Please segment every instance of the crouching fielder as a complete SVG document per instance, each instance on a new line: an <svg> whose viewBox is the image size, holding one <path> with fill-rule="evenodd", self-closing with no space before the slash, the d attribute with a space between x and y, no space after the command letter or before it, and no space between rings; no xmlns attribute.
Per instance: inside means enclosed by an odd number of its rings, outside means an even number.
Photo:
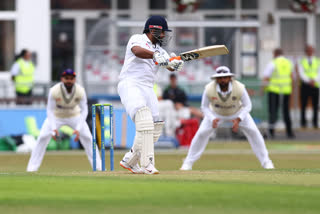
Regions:
<svg viewBox="0 0 320 214"><path fill-rule="evenodd" d="M33 150L27 167L27 171L32 172L38 170L43 159L46 149L51 137L55 139L59 134L58 130L61 126L66 125L74 129L74 134L76 134L75 142L76 141L80 140L85 150L90 163L92 167L92 136L89 128L86 122L86 118L88 113L87 98L84 89L79 85L75 83L76 79L76 75L74 71L70 69L66 69L61 76L61 82L52 87L49 92L47 110L47 116L41 129L40 134L37 140L37 145ZM97 149L97 169L101 171L101 160Z"/></svg>
<svg viewBox="0 0 320 214"><path fill-rule="evenodd" d="M222 123L228 121L232 121L233 124L232 129L235 133L240 129L248 139L253 151L264 169L273 169L274 167L272 162L269 157L264 140L262 136L249 113L252 107L250 99L244 85L238 81L232 79L233 74L231 73L229 68L225 66L221 66L216 69L216 73L211 78L213 81L206 85L202 98L201 108L205 116L197 132L192 141L186 158L180 170L192 170L193 163L198 160L203 152L208 142L211 135L216 133L217 127Z"/></svg>
<svg viewBox="0 0 320 214"><path fill-rule="evenodd" d="M182 69L183 61L179 60L173 60L169 63L169 56L165 50L161 47L169 37L168 32L170 32L166 20L160 16L152 16L146 22L143 34L136 34L131 37L127 45L124 64L119 77L120 81L118 85L118 92L126 111L134 122L136 127L136 133L133 146L130 151L126 153L120 163L122 167L134 173L157 174L160 172L155 168L154 151L154 144L158 139L162 131L164 123L159 120L159 113L157 96L153 90L153 87L159 66L166 68L171 71L178 71Z"/></svg>

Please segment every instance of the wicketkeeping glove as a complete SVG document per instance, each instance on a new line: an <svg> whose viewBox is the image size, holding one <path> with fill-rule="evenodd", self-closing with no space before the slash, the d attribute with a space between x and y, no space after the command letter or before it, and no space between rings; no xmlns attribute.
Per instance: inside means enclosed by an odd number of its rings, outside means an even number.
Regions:
<svg viewBox="0 0 320 214"><path fill-rule="evenodd" d="M153 61L160 66L164 67L168 66L169 60L169 56L168 58L167 54L162 54L158 51L155 51L153 55Z"/></svg>
<svg viewBox="0 0 320 214"><path fill-rule="evenodd" d="M178 72L182 70L184 63L184 61L183 60L179 60L175 59L169 62L167 67L168 67L175 70L175 71L179 71ZM170 55L171 59L172 57L176 57L176 54L175 53L171 53Z"/></svg>

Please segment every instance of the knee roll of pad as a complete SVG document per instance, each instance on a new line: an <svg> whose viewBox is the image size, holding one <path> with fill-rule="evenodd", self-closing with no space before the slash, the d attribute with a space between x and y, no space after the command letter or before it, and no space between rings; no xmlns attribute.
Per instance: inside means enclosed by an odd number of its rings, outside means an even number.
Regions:
<svg viewBox="0 0 320 214"><path fill-rule="evenodd" d="M128 158L127 163L131 166L133 166L138 163L139 159L141 159L143 147L146 143L144 142L148 142L148 138L152 138L151 133L152 133L154 128L152 115L150 109L147 107L143 107L137 111L134 119L136 127L136 135L134 141L134 143L132 149L132 155ZM145 151L143 154L145 155Z"/></svg>
<svg viewBox="0 0 320 214"><path fill-rule="evenodd" d="M135 119L136 131L153 131L154 129L153 118L150 109L147 107L143 107L136 112Z"/></svg>

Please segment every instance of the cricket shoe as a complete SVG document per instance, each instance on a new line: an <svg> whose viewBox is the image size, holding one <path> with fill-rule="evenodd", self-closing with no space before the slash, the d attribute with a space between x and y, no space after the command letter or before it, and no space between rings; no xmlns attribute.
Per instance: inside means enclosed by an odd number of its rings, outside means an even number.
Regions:
<svg viewBox="0 0 320 214"><path fill-rule="evenodd" d="M149 163L147 167L142 167L143 172L145 173L143 174L159 174L159 172L154 166L152 163Z"/></svg>
<svg viewBox="0 0 320 214"><path fill-rule="evenodd" d="M134 164L130 165L129 162L131 158L132 160L133 153L131 149L130 151L126 153L122 160L120 162L120 166L121 166L126 169L130 171L135 174L143 174L143 172L141 168L138 163L137 161L136 164Z"/></svg>
<svg viewBox="0 0 320 214"><path fill-rule="evenodd" d="M144 172L141 168L138 163L135 165L134 166L130 166L127 162L124 161L126 160L121 160L120 162L120 166L130 171L135 174L143 174Z"/></svg>
<svg viewBox="0 0 320 214"><path fill-rule="evenodd" d="M192 164L187 163L183 163L183 164L180 169L182 171L188 171L192 170Z"/></svg>
<svg viewBox="0 0 320 214"><path fill-rule="evenodd" d="M275 168L271 160L268 161L267 161L263 164L263 168L266 169L275 169Z"/></svg>

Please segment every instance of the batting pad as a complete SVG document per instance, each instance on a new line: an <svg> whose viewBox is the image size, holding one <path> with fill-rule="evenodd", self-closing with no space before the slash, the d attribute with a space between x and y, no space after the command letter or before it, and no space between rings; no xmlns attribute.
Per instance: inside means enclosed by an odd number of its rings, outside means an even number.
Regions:
<svg viewBox="0 0 320 214"><path fill-rule="evenodd" d="M140 158L141 161L142 157L142 151L144 147L145 141L149 141L146 139L151 139L150 142L154 141L153 140L153 130L154 128L152 115L150 109L146 107L142 107L144 108L139 109L136 114L135 117L136 133L133 146L132 149L132 154L129 158L127 162L130 166L135 166L138 162ZM149 153L152 159L154 158L153 145L151 142L152 145L151 152L149 152L150 148L147 148L147 153L144 148L144 159L148 159L147 157Z"/></svg>
<svg viewBox="0 0 320 214"><path fill-rule="evenodd" d="M155 144L158 140L163 130L164 124L165 124L164 121L158 121L154 123L154 130L153 137L153 141Z"/></svg>
<svg viewBox="0 0 320 214"><path fill-rule="evenodd" d="M154 162L154 149L153 140L154 126L152 114L149 108L148 107L144 107L140 109L139 109L136 114L135 116L136 132L137 141L140 141L141 145L141 153L140 162L142 167L147 167L150 162L153 164Z"/></svg>
<svg viewBox="0 0 320 214"><path fill-rule="evenodd" d="M138 162L140 160L141 154L141 149L142 145L141 140L142 142L141 138L141 134L140 136L136 131L136 135L135 136L133 145L132 150L131 157L130 155L127 161L126 161L129 165L130 166L135 166Z"/></svg>

